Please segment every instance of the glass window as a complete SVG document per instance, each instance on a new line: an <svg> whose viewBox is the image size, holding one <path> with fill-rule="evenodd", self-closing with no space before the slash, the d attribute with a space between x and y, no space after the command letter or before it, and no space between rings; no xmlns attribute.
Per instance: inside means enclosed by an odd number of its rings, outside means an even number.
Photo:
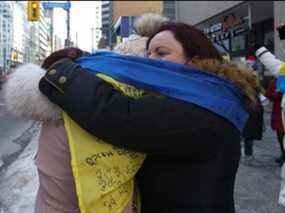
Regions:
<svg viewBox="0 0 285 213"><path fill-rule="evenodd" d="M273 51L274 49L274 33L275 32L271 31L264 34L264 43L270 51Z"/></svg>
<svg viewBox="0 0 285 213"><path fill-rule="evenodd" d="M220 53L227 53L227 52L229 49L229 39L225 39L227 40L217 41L219 42L213 42L214 45Z"/></svg>
<svg viewBox="0 0 285 213"><path fill-rule="evenodd" d="M233 37L231 42L232 46L232 50L233 52L238 51L244 50L245 48L245 36L243 35L237 35L239 36L235 36Z"/></svg>

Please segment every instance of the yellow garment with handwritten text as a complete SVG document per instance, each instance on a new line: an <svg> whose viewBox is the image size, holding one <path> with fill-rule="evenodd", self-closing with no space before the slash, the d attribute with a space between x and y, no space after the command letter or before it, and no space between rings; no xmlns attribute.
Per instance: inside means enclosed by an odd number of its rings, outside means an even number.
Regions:
<svg viewBox="0 0 285 213"><path fill-rule="evenodd" d="M133 152L115 147L106 143L98 138L90 134L84 130L77 124L63 111L63 118L68 137L69 145L71 153L71 164L76 187L77 196L81 213L121 213L126 205L127 205L134 195L134 177L136 173L141 166L145 158L144 154ZM131 97L136 98L143 96L145 92L126 84L120 83L109 77L102 74L97 74L97 76L109 83L124 94Z"/></svg>

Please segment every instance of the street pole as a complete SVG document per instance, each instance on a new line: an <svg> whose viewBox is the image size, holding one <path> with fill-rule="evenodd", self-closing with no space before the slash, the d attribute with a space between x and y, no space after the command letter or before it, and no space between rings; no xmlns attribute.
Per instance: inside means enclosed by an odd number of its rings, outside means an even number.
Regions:
<svg viewBox="0 0 285 213"><path fill-rule="evenodd" d="M76 47L78 47L78 32L76 32Z"/></svg>
<svg viewBox="0 0 285 213"><path fill-rule="evenodd" d="M248 8L247 6L248 12L248 25L250 31L252 28L252 16L251 5L249 1L248 4Z"/></svg>
<svg viewBox="0 0 285 213"><path fill-rule="evenodd" d="M70 39L70 8L68 8L67 10L66 8L67 14L67 36L65 44L65 47L70 47L70 42L71 44Z"/></svg>
<svg viewBox="0 0 285 213"><path fill-rule="evenodd" d="M68 47L70 46L70 9L68 9L67 12L67 33Z"/></svg>
<svg viewBox="0 0 285 213"><path fill-rule="evenodd" d="M54 22L53 13L53 9L49 9L51 10L48 12L50 12L51 22L50 30L51 44L51 52L55 51L54 50L54 46L53 42L54 44L53 37L53 30Z"/></svg>
<svg viewBox="0 0 285 213"><path fill-rule="evenodd" d="M5 46L3 49L3 66L4 74L8 73L7 72L6 69L6 43Z"/></svg>
<svg viewBox="0 0 285 213"><path fill-rule="evenodd" d="M96 28L92 27L91 28L91 38L92 36L91 40L92 38L91 43L92 47L91 48L91 53L93 53L94 49L94 29Z"/></svg>
<svg viewBox="0 0 285 213"><path fill-rule="evenodd" d="M110 23L109 30L109 45L111 51L112 49L112 30L111 25Z"/></svg>

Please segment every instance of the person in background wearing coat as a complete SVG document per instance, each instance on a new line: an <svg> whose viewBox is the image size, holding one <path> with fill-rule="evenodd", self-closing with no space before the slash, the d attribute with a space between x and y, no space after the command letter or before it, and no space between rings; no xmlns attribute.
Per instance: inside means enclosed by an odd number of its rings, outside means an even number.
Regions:
<svg viewBox="0 0 285 213"><path fill-rule="evenodd" d="M89 132L98 136L108 143L135 151L146 153L147 157L142 167L136 177L141 195L142 212L158 212L181 213L197 212L202 213L235 213L233 193L236 173L239 165L241 132L227 119L195 104L185 102L178 99L166 96L161 97L149 96L136 100L125 97L84 68L78 66L66 56L61 58L51 54L52 59L44 67L49 70L56 70L56 74L51 76L48 71L38 85L42 93L47 96L49 100L57 104L80 125ZM238 67L224 61L209 39L199 30L185 23L164 23L148 40L146 46L148 56L153 63L158 59L161 64L167 61L173 61L172 65L182 69L186 66L193 67L221 77L240 89L242 93L236 93L241 99L245 108L255 107L257 102L255 88L251 74L247 69L240 71ZM62 75L66 76L68 85L60 85L57 80ZM58 88L63 89L63 93L59 93ZM220 103L210 102L215 105Z"/></svg>
<svg viewBox="0 0 285 213"><path fill-rule="evenodd" d="M255 54L259 59L261 62L273 76L277 77L284 77L285 69L285 62L278 59L265 47L260 45L256 45L256 50ZM285 164L283 164L281 170L281 184L278 202L281 205L285 206ZM283 46L284 49L285 47L284 45L285 41L285 23L282 23L284 24L280 24L277 28L278 33L279 31L279 36L281 43ZM285 99L284 95L282 95L281 106L282 115L282 119L283 127L285 121L284 117L285 109ZM283 139L283 147L284 145L284 137Z"/></svg>
<svg viewBox="0 0 285 213"><path fill-rule="evenodd" d="M253 149L254 145L254 140L262 140L263 132L264 121L263 117L264 109L259 97L262 92L263 88L260 84L259 77L257 73L257 67L256 56L254 56L252 51L249 51L248 55L247 56L247 67L252 70L254 77L255 75L256 84L258 85L256 98L258 101L256 108L250 111L250 115L245 127L244 132L243 138L244 142L244 157L243 162L247 165L251 166L254 160L254 153Z"/></svg>
<svg viewBox="0 0 285 213"><path fill-rule="evenodd" d="M254 144L254 140L262 140L264 123L263 114L264 110L260 100L259 101L259 96L257 96L258 103L255 109L251 110L249 114L249 118L245 126L243 137L244 139L244 153L245 157L243 162L247 165L251 165L253 163L254 157L253 148Z"/></svg>
<svg viewBox="0 0 285 213"><path fill-rule="evenodd" d="M280 167L282 166L284 161L285 161L285 152L283 143L284 133L284 128L282 120L282 114L281 107L282 93L277 91L276 88L276 83L277 81L276 76L270 83L266 92L266 96L269 100L273 102L273 105L271 115L271 128L276 131L277 137L278 142L280 147L280 157L275 160L279 165Z"/></svg>

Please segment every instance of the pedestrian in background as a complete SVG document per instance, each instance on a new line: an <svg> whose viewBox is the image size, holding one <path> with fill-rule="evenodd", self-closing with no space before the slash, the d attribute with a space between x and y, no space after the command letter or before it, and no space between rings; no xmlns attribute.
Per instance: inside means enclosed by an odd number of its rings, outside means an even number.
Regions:
<svg viewBox="0 0 285 213"><path fill-rule="evenodd" d="M282 116L281 103L283 93L277 91L276 86L277 79L275 77L270 83L268 87L266 92L266 96L269 100L273 102L273 105L271 115L271 128L276 131L277 138L280 148L280 157L279 157L275 160L281 167L285 159L285 152L283 143L284 133L284 128L282 120Z"/></svg>
<svg viewBox="0 0 285 213"><path fill-rule="evenodd" d="M249 112L249 118L245 126L244 131L243 137L244 143L244 158L243 162L248 165L252 165L254 158L254 141L257 140L262 140L263 135L264 123L263 115L264 111L262 104L259 98L258 94L256 97L258 101L256 107Z"/></svg>
<svg viewBox="0 0 285 213"><path fill-rule="evenodd" d="M273 55L267 48L261 45L256 45L256 50L255 54L259 59L261 62L273 76L277 77L279 81L279 84L277 84L277 89L284 93L285 92L285 84L284 80L285 66L285 62L280 60ZM281 170L281 184L278 202L281 205L285 206L285 164L283 163ZM277 32L278 30L279 34L280 41L284 48L285 48L284 43L285 45L285 24L283 23L277 27ZM281 105L281 109L282 121L284 127L285 100L284 102L284 96L285 95L283 94L282 98ZM283 147L284 145L284 137L283 139Z"/></svg>
<svg viewBox="0 0 285 213"><path fill-rule="evenodd" d="M263 116L264 110L261 98L263 96L262 91L264 90L261 85L260 82L258 74L256 70L257 69L256 62L256 57L252 55L251 50L247 57L247 62L246 66L249 68L253 75L255 80L255 84L257 85L256 92L256 98L258 102L255 108L251 109L249 113L249 118L246 124L244 129L243 140L244 144L243 148L244 152L244 157L243 162L248 165L252 164L254 160L254 141L257 140L262 140L264 127L264 121Z"/></svg>
<svg viewBox="0 0 285 213"><path fill-rule="evenodd" d="M123 210L119 213L136 213L138 208L133 208L136 206L135 195L136 187L132 192L130 189L131 197L129 202L122 202L126 205L119 206L122 204L117 201L117 210L111 209L106 205L104 210L101 209L97 211L98 207L102 200L98 198L99 193L93 193L98 176L97 174L91 173L83 179L93 183L93 189L88 190L94 194L87 196L86 190L83 197L88 197L93 208L86 202L79 203L83 196L77 190L76 185L80 185L79 178L75 178L76 174L71 166L71 162L76 162L72 154L72 147L68 144L73 144L69 140L67 126L62 117L62 110L58 107L47 100L38 90L38 82L46 72L38 66L33 64L27 64L15 69L5 87L5 100L9 111L19 116L23 116L29 119L41 121L42 123L37 154L35 158L35 163L37 167L39 179L39 187L36 199L35 213L62 213L62 212L75 213L83 212L85 209L89 212L107 212L112 213L123 207ZM157 14L146 14L135 22L137 33L133 38L119 45L115 46L115 51L124 55L145 56L145 45L148 35L155 31L167 18ZM77 51L80 49L73 48L68 48L63 51L55 52L52 55L60 58L60 54L66 54L70 57L75 55L79 57L87 53ZM117 156L116 161L105 162L107 165L101 175L105 177L110 174L106 172L109 168L120 167L115 162L123 162ZM120 195L124 200L127 189L124 192L120 187ZM119 181L123 183L118 186L126 185L122 178L118 180L114 178L112 182ZM107 200L108 195L115 196L107 190L103 197ZM136 159L127 159L127 161L136 164L140 165ZM120 90L124 85L117 89L129 97L133 97L129 94L123 92L126 90ZM124 177L135 178L130 173L122 175ZM98 150L98 143L92 150L93 154ZM48 57L44 63L47 64L52 57ZM93 146L97 141L96 137L92 142ZM101 180L101 186L108 180ZM125 150L116 149L122 154ZM76 141L78 144L82 141ZM143 154L135 154L138 156ZM96 171L92 167L91 170ZM133 153L132 157L136 156Z"/></svg>

